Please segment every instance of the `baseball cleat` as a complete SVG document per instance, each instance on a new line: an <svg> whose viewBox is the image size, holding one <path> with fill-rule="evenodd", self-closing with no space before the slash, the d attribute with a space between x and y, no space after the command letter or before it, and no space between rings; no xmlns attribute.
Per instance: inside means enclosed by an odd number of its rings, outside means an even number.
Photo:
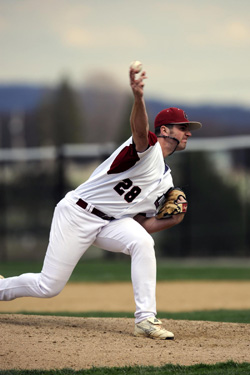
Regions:
<svg viewBox="0 0 250 375"><path fill-rule="evenodd" d="M0 274L0 279L4 279L5 278L1 275Z"/></svg>
<svg viewBox="0 0 250 375"><path fill-rule="evenodd" d="M136 324L135 323L135 328L134 335L137 336L143 336L155 339L167 340L174 339L174 335L172 332L168 331L161 326L162 322L156 318L155 317L151 317Z"/></svg>

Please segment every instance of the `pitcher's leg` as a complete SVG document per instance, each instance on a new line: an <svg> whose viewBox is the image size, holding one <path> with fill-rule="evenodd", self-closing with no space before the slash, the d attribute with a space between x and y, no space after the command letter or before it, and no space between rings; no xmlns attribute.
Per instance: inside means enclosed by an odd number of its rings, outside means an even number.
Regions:
<svg viewBox="0 0 250 375"><path fill-rule="evenodd" d="M152 316L156 316L156 264L155 253L152 238L146 238L136 239L135 241L131 246L131 277L133 285L134 296L136 305L135 322L137 323Z"/></svg>
<svg viewBox="0 0 250 375"><path fill-rule="evenodd" d="M136 323L148 318L156 315L156 263L154 247L154 242L152 238L139 223L130 218L126 218L119 220L113 221L103 228L97 237L94 245L106 250L114 252L121 252L131 256L131 276L136 306L135 318Z"/></svg>
<svg viewBox="0 0 250 375"><path fill-rule="evenodd" d="M26 273L19 276L6 278L0 281L0 300L4 300L9 301L21 297L26 297L49 298L55 296L61 292L68 280L75 266L70 264L67 265L59 259L56 263L51 256L51 244L49 244L45 258L43 267L41 273Z"/></svg>
<svg viewBox="0 0 250 375"><path fill-rule="evenodd" d="M30 273L21 275L17 277L12 277L0 280L0 300L11 300L20 297L34 297L47 298L52 297L60 293L70 277L73 270L80 258L92 243L100 229L104 224L103 220L85 211L79 207L70 204L63 200L58 205L55 210L50 233L50 239L43 266L41 273Z"/></svg>
<svg viewBox="0 0 250 375"><path fill-rule="evenodd" d="M60 293L68 280L57 280L57 282L52 278L46 276L41 273L27 273L19 276L7 278L2 281L0 287L0 300L5 301L9 301L21 297L30 297L49 298L55 296Z"/></svg>

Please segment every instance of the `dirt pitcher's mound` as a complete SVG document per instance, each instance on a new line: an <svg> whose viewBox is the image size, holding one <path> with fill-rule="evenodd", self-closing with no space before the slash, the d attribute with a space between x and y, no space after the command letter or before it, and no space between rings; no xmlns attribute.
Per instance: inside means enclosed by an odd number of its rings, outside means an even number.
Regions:
<svg viewBox="0 0 250 375"><path fill-rule="evenodd" d="M201 363L211 364L218 362L225 362L231 360L238 362L250 362L250 325L245 324L163 320L164 326L175 333L175 340L168 341L154 340L146 338L137 338L133 336L134 319L120 318L88 318L12 315L5 314L0 316L1 335L0 350L0 369L4 370L11 369L54 369L71 368L75 370L97 367L103 367L145 365L161 366L168 363L186 365Z"/></svg>

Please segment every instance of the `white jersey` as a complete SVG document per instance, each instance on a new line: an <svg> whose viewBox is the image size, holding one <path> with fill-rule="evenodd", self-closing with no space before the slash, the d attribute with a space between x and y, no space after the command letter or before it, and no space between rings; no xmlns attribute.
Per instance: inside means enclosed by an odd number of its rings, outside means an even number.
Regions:
<svg viewBox="0 0 250 375"><path fill-rule="evenodd" d="M173 183L170 168L165 164L161 147L154 133L149 132L149 146L145 152L137 152L135 146L131 137L118 148L112 155L96 168L88 180L75 189L70 195L76 200L80 198L89 203L106 214L117 219L124 217L132 217L139 213L144 213L149 217L155 215L156 211L157 201L169 188L173 187Z"/></svg>

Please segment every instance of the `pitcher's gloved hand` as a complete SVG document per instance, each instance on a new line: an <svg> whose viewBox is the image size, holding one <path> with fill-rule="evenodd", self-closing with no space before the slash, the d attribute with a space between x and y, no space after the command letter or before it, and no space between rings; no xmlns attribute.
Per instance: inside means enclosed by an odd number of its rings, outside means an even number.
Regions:
<svg viewBox="0 0 250 375"><path fill-rule="evenodd" d="M174 215L187 212L187 208L188 204L186 198L186 196L183 190L177 187L176 187L169 189L167 193L164 194L164 197L160 203L159 207L157 208L156 217L158 219L163 219L168 218Z"/></svg>

